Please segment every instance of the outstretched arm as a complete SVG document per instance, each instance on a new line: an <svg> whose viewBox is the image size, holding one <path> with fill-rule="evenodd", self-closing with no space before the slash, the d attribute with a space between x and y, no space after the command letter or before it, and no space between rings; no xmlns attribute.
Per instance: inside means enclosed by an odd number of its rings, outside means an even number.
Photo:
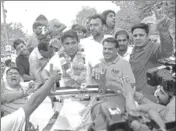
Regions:
<svg viewBox="0 0 176 131"><path fill-rule="evenodd" d="M40 89L35 92L29 100L24 106L23 108L25 113L26 118L28 118L32 113L43 101L50 92L50 91L54 84L56 80L60 79L61 75L60 72L54 71L52 72L50 77Z"/></svg>

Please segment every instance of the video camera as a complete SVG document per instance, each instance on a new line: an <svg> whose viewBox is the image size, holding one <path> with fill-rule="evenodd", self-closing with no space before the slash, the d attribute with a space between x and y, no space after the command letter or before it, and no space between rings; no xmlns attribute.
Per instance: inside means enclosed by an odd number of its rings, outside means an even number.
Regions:
<svg viewBox="0 0 176 131"><path fill-rule="evenodd" d="M162 64L162 66L156 67L148 70L146 74L147 76L147 84L152 86L156 86L159 85L163 86L164 90L168 92L173 92L175 95L175 87L176 79L175 81L176 75L175 76L176 69L176 65L175 60L167 59L161 59L157 61L159 62L158 63Z"/></svg>

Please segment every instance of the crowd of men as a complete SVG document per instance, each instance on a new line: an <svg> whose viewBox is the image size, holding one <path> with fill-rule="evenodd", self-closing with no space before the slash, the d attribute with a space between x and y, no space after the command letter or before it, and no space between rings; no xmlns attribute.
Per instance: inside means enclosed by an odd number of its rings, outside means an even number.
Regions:
<svg viewBox="0 0 176 131"><path fill-rule="evenodd" d="M167 17L163 18L156 23L156 31L159 35L160 41L154 41L150 39L150 29L151 29L147 23L137 23L131 27L131 33L123 29L116 28L116 23L115 19L116 15L114 11L110 10L106 10L101 14L96 14L87 18L87 22L85 27L76 23L68 30L66 25L55 19L49 21L44 15L40 15L32 25L33 33L29 38L27 42L20 39L18 39L13 42L13 46L17 53L16 63L7 60L6 65L7 67L1 80L1 131L11 131L24 130L27 122L32 113L42 102L50 92L51 88L53 91L63 87L79 87L82 85L99 85L102 90L109 89L116 93L122 93L126 100L126 107L130 110L136 110L147 113L149 114L150 118L156 121L162 130L166 129L163 123L168 122L175 121L175 90L171 93L165 90L164 86L154 87L147 84L147 80L146 73L148 69L159 66L158 60L162 58L170 58L174 53L174 38L172 38L169 31L170 21ZM137 121L132 121L131 128L135 131L140 131L147 128L143 125L139 126ZM139 106L135 106L134 101L138 102ZM29 99L30 93L34 94Z"/></svg>

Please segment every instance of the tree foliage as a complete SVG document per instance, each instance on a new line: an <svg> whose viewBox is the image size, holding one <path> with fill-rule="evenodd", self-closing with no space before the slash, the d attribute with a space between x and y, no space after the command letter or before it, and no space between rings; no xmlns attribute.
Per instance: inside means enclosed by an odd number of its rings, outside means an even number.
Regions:
<svg viewBox="0 0 176 131"><path fill-rule="evenodd" d="M8 37L9 45L13 45L12 44L14 40L19 38L25 40L26 40L27 37L25 32L22 30L23 26L21 23L14 23L10 22L12 23L7 23L6 26ZM3 23L1 23L1 51L3 52L5 48L6 44L7 46L5 35L5 24Z"/></svg>
<svg viewBox="0 0 176 131"><path fill-rule="evenodd" d="M91 16L92 15L97 13L97 10L96 9L91 7L86 6L81 9L83 10L80 10L76 16L75 24L76 23L81 25L85 25L87 17Z"/></svg>
<svg viewBox="0 0 176 131"><path fill-rule="evenodd" d="M116 21L117 19L117 27L123 28L127 30L129 30L132 25L139 22L146 17L154 15L158 19L159 19L164 16L162 15L167 15L168 12L167 12L170 7L170 6L174 5L175 7L175 1L173 0L152 0L154 1L149 0L143 1L145 0L132 0L126 1L119 0L115 1L111 1L114 3L118 6L120 6L120 10L117 14ZM175 9L171 12L175 13ZM171 16L175 16L175 14L174 15Z"/></svg>
<svg viewBox="0 0 176 131"><path fill-rule="evenodd" d="M122 28L129 31L132 25L136 23L138 23L143 19L140 16L140 12L136 6L134 2L135 1L115 1L114 3L118 6L120 6L120 11L117 12L116 17L116 27L118 28Z"/></svg>

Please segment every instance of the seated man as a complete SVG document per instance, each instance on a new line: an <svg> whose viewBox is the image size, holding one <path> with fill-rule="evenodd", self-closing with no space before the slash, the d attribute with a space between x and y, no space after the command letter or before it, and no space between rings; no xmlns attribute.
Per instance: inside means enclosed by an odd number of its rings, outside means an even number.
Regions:
<svg viewBox="0 0 176 131"><path fill-rule="evenodd" d="M87 63L86 58L83 53L83 52L80 51L79 44L79 39L77 33L72 30L65 31L62 37L62 42L64 50L60 52L60 51L51 58L49 62L45 67L43 71L42 75L45 80L49 78L49 66L52 65L54 69L60 69L62 73L62 78L60 82L60 86L63 87L67 86L72 87L79 87L82 83L86 83L87 77L88 61Z"/></svg>
<svg viewBox="0 0 176 131"><path fill-rule="evenodd" d="M46 82L40 89L35 92L29 100L24 106L20 108L16 111L11 114L8 115L1 118L1 131L25 131L26 125L26 120L28 120L30 116L33 112L42 102L50 92L51 88L52 88L55 81L59 79L61 74L57 71L49 70L52 71L51 74L50 78Z"/></svg>
<svg viewBox="0 0 176 131"><path fill-rule="evenodd" d="M25 104L27 102L27 98L26 96L30 95L28 94L34 90L32 89L30 89L28 84L28 87L24 87L24 84L23 86L21 82L20 84L20 75L18 69L15 67L10 67L6 72L6 81L2 81L1 94L1 100L2 106L1 104L1 109L4 114L5 115L9 114L15 111Z"/></svg>
<svg viewBox="0 0 176 131"><path fill-rule="evenodd" d="M114 38L112 37L108 37L110 38L106 38L103 42L103 51L104 59L101 60L101 63L97 64L92 70L92 75L95 80L100 84L107 89L108 88L109 88L116 92L122 88L120 81L121 78L127 78L129 83L133 84L135 83L135 79L131 68L130 64L119 55L117 53L119 49L119 45L118 41Z"/></svg>
<svg viewBox="0 0 176 131"><path fill-rule="evenodd" d="M29 57L30 69L31 76L32 74L35 78L36 79L36 83L42 84L41 83L43 82L40 75L41 72L51 57L52 57L53 53L53 49L49 46L49 42L48 44L46 43L40 42L37 47L35 47L33 51L31 53Z"/></svg>

